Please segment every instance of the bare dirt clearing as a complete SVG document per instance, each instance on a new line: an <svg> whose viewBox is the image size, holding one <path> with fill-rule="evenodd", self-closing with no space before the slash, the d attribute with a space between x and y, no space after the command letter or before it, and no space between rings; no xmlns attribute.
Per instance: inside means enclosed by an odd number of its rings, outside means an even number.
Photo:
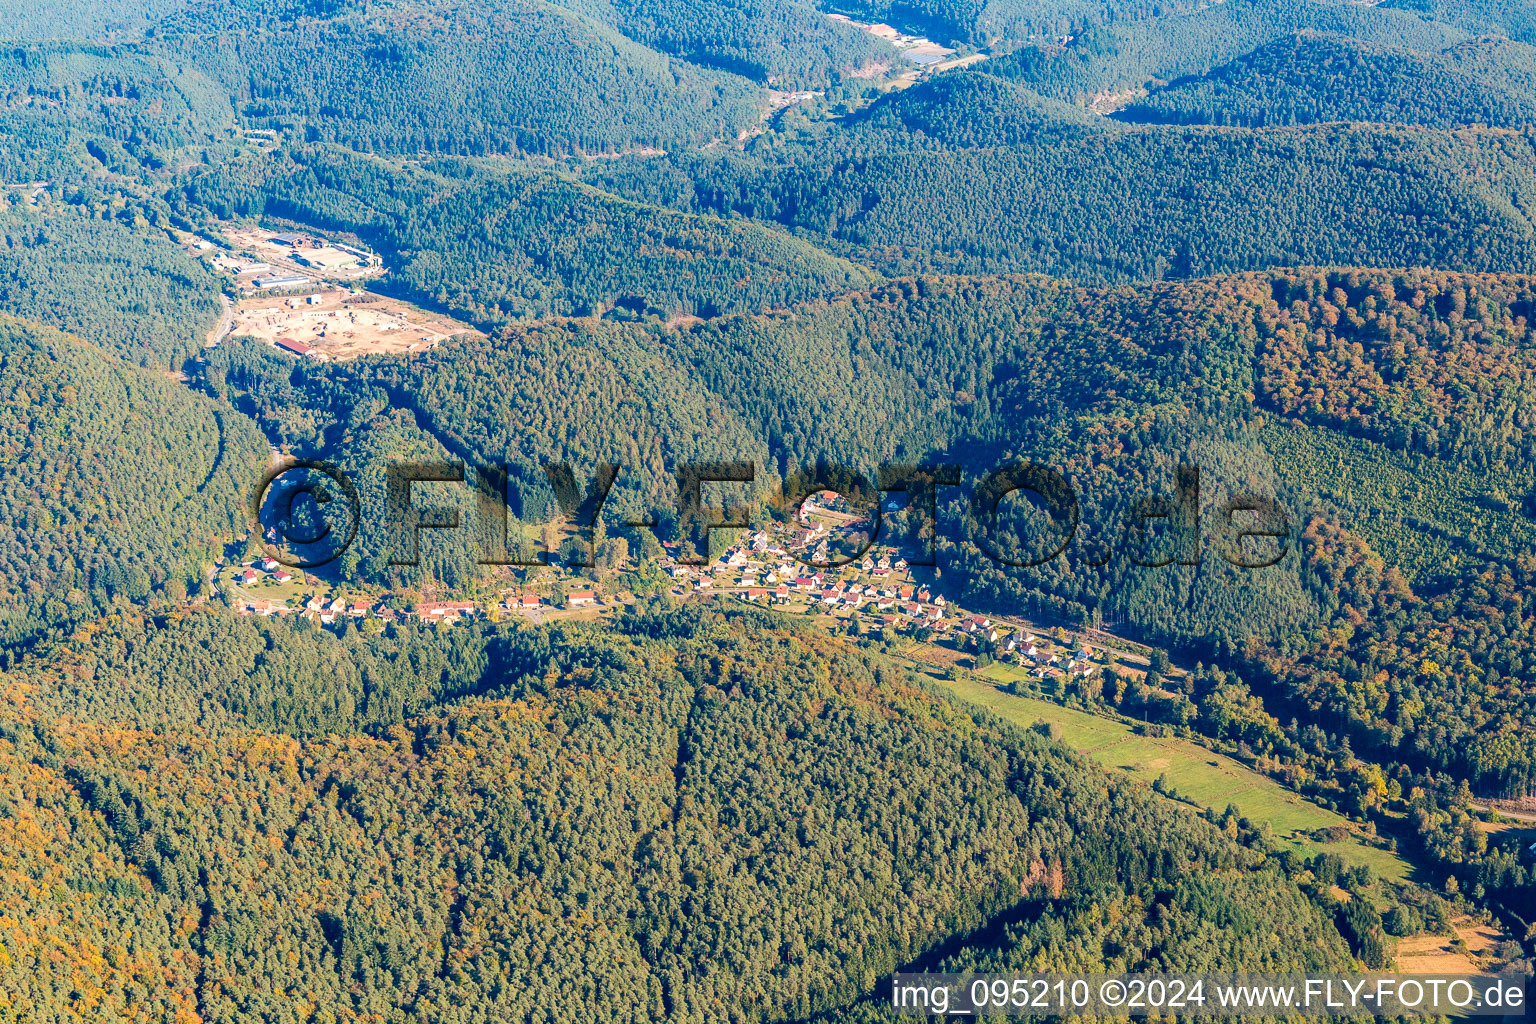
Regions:
<svg viewBox="0 0 1536 1024"><path fill-rule="evenodd" d="M325 291L299 297L246 299L236 307L234 334L257 338L301 355L330 360L346 360L365 355L415 353L425 351L450 338L479 334L474 329L447 316L431 313L405 302L367 292L355 295L342 291Z"/></svg>

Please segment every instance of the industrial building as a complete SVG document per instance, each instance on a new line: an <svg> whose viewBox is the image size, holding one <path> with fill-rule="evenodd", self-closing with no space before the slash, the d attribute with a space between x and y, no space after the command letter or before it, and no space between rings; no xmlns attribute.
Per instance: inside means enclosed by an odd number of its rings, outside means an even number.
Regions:
<svg viewBox="0 0 1536 1024"><path fill-rule="evenodd" d="M254 279L253 285L260 289L270 289L287 288L308 285L312 283L310 279L301 275L277 275Z"/></svg>

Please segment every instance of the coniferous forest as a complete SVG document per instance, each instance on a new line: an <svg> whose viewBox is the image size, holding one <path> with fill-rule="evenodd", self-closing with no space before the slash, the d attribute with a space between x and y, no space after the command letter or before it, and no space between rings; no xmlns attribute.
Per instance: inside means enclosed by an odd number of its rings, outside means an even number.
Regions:
<svg viewBox="0 0 1536 1024"><path fill-rule="evenodd" d="M1536 8L1530 0L1228 0L705 0L169 0L41 5L0 0L0 996L0 1022L887 1021L893 972L1178 973L1477 969L1529 976L1536 947L1536 652ZM363 525L334 561L283 562L261 487L292 459L348 479L293 517L345 533L345 497ZM791 498L826 488L886 508L871 554L899 567L829 569L803 585L813 528ZM402 461L431 465L405 505L422 528L393 531ZM730 504L750 528L708 539ZM689 472L727 468L689 500Z"/></svg>

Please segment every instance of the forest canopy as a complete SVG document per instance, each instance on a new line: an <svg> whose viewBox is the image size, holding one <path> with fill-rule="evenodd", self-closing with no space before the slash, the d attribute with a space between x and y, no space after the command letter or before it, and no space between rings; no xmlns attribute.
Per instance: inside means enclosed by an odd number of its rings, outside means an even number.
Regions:
<svg viewBox="0 0 1536 1024"><path fill-rule="evenodd" d="M1096 942L1061 946L1053 968L1207 970L1240 963L1272 970L1342 967L1350 953L1332 925L1264 853L1040 737L958 705L879 659L801 630L685 611L608 631L574 628L332 635L205 612L89 630L46 667L11 679L0 762L9 778L27 780L6 805L68 842L16 838L1 898L10 906L30 883L47 879L64 913L6 927L11 1003L41 1017L78 998L113 1016L157 1017L189 1004L207 1021L275 1015L292 988L340 1019L399 1011L444 1020L556 1019L549 1007L612 1020L718 1020L724 1006L787 1017L839 1010L873 991L874 979L946 942L950 960L1017 960L1059 928L1092 928ZM997 949L964 938L1002 912L1024 933ZM375 723L364 735L307 735L331 708L336 722ZM251 801L208 800L208 786L251 794ZM1168 905L1155 927L1135 908ZM913 830L919 820L944 820L944 830ZM1242 908L1265 906L1263 928Z"/></svg>
<svg viewBox="0 0 1536 1024"><path fill-rule="evenodd" d="M195 393L161 373L126 364L73 337L8 317L0 317L0 404L4 451L0 464L0 500L6 508L0 533L0 598L7 641L25 638L34 626L85 614L119 596L136 601L172 581L183 590L198 585L204 568L244 526L246 495L265 463L268 448L250 420Z"/></svg>
<svg viewBox="0 0 1536 1024"><path fill-rule="evenodd" d="M0 903L0 1020L178 1022L879 1021L894 970L1045 972L1343 971L1391 968L1398 942L1457 943L1477 967L1529 971L1536 888L1528 837L1499 816L1536 792L1536 667L1528 591L1536 579L1536 65L1530 0L1054 0L139 0L27 6L0 0ZM326 462L354 483L362 530L334 561L283 572L245 516L258 479L287 458ZM797 579L810 513L795 495L828 487L887 514L840 531L888 561ZM706 574L730 533L705 530L719 505L740 506L753 530ZM437 464L406 501L426 519L410 528L391 466ZM699 496L685 502L696 463L743 463Z"/></svg>

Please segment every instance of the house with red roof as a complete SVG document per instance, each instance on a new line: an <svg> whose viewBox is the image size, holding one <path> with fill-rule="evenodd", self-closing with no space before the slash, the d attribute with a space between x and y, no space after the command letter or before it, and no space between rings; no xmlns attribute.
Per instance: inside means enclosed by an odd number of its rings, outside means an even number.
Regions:
<svg viewBox="0 0 1536 1024"><path fill-rule="evenodd" d="M472 615L476 609L473 601L439 601L437 602L423 602L417 605L415 614L421 619L438 621L448 618Z"/></svg>

